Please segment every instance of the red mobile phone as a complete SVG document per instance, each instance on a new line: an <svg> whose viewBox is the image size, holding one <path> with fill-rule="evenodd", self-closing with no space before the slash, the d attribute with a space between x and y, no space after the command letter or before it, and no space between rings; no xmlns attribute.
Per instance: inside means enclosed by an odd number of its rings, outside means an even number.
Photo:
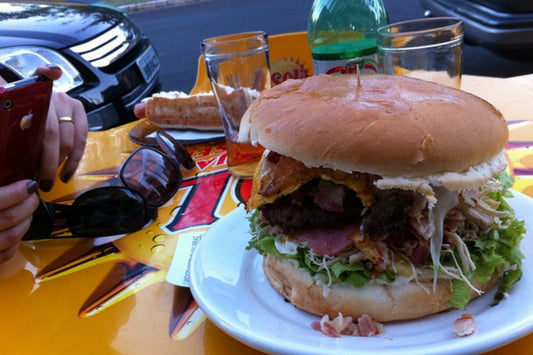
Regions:
<svg viewBox="0 0 533 355"><path fill-rule="evenodd" d="M17 81L0 86L0 187L25 178L34 179L38 170L42 143L51 96L53 82L42 76L33 76L33 77Z"/></svg>

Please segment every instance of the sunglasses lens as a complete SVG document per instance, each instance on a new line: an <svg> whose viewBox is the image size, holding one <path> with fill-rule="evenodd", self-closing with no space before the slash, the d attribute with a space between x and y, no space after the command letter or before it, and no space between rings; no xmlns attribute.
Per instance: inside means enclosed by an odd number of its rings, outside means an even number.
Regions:
<svg viewBox="0 0 533 355"><path fill-rule="evenodd" d="M191 156L183 145L177 140L164 130L158 130L156 134L156 140L161 148L164 150L167 155L174 157L187 169L192 169L195 165L195 163Z"/></svg>
<svg viewBox="0 0 533 355"><path fill-rule="evenodd" d="M68 225L73 235L77 237L89 237L108 236L122 234L136 231L142 228L146 222L146 209L144 201L142 197L134 191L119 187L106 187L88 191L78 197L73 204L69 214Z"/></svg>
<svg viewBox="0 0 533 355"><path fill-rule="evenodd" d="M150 206L160 206L170 199L175 193L181 184L182 176L179 167L174 161L157 150L145 147L137 150L132 154L124 164L121 170L120 176L124 185L140 193L145 199Z"/></svg>
<svg viewBox="0 0 533 355"><path fill-rule="evenodd" d="M52 232L54 221L54 213L52 208L47 204L41 200L39 206L35 212L33 213L32 220L30 227L26 234L24 235L23 240L42 239L50 236Z"/></svg>

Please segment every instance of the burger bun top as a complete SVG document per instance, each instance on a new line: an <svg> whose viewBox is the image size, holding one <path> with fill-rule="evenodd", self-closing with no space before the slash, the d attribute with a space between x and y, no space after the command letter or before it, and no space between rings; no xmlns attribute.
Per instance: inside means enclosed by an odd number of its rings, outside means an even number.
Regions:
<svg viewBox="0 0 533 355"><path fill-rule="evenodd" d="M359 81L356 75L319 75L303 79L289 80L264 92L247 110L241 122L239 140L261 145L270 150L302 162L308 167L320 167L331 168L349 173L358 172L373 174L390 179L400 178L404 179L462 173L468 174L472 168L484 170L481 180L485 180L505 168L505 159L501 157L508 138L507 123L499 111L486 101L472 94L435 83L406 77L376 74L372 75L361 75ZM454 177L460 181L465 177Z"/></svg>

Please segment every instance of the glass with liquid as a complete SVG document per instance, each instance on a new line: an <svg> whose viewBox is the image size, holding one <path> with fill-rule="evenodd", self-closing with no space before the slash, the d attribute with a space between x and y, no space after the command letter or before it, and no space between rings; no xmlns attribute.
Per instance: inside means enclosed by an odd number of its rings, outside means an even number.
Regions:
<svg viewBox="0 0 533 355"><path fill-rule="evenodd" d="M203 40L201 46L207 73L212 89L217 101L222 119L227 144L228 156L227 164L232 175L244 178L251 177L264 149L260 146L254 147L248 142L237 142L238 134L241 120L245 112L252 102L259 97L260 93L271 87L268 36L264 31L240 33L210 38Z"/></svg>

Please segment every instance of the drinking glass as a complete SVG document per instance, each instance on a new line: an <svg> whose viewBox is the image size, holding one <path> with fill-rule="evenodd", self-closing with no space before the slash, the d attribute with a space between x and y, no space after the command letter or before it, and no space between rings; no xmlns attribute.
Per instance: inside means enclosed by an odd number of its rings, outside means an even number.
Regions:
<svg viewBox="0 0 533 355"><path fill-rule="evenodd" d="M244 178L252 176L256 166L264 150L262 146L253 146L248 142L238 142L239 128L241 119L245 111L254 100L259 97L260 93L271 86L268 35L264 32L258 31L256 32L238 33L205 39L201 43L202 52L211 86L217 101L224 129L228 154L227 163L229 170L234 176Z"/></svg>
<svg viewBox="0 0 533 355"><path fill-rule="evenodd" d="M378 52L380 72L387 74L403 75L436 82L460 89L462 70L463 24L461 19L450 17L435 17L399 22L378 28Z"/></svg>

